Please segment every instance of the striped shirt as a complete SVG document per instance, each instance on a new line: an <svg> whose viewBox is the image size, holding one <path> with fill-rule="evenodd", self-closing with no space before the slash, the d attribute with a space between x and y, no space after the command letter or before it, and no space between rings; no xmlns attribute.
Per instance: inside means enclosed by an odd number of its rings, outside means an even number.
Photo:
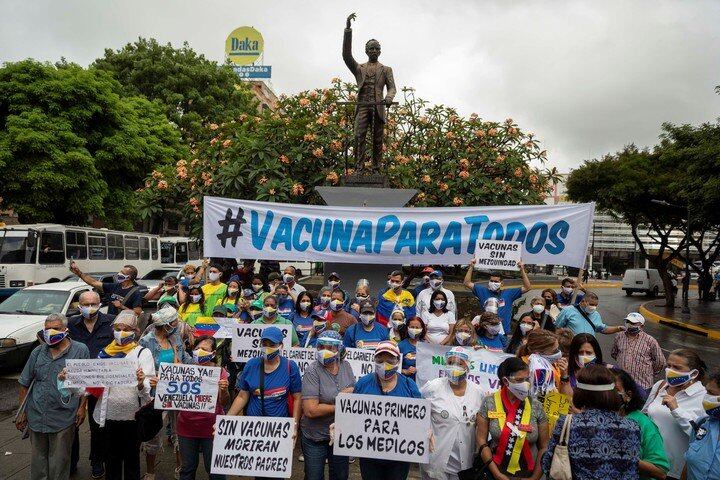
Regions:
<svg viewBox="0 0 720 480"><path fill-rule="evenodd" d="M652 388L654 375L663 370L666 365L666 359L657 341L650 335L641 330L637 335L630 335L624 332L616 334L611 354L612 358L616 360L619 367L629 373L636 383L645 389Z"/></svg>

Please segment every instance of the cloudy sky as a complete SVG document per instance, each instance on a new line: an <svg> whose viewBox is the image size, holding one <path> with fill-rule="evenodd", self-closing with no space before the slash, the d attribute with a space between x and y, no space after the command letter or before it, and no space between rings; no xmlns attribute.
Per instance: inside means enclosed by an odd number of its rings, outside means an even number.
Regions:
<svg viewBox="0 0 720 480"><path fill-rule="evenodd" d="M662 122L693 123L712 121L720 115L720 97L713 90L720 82L720 7L719 1L593 1L383 0L232 1L223 0L0 0L0 61L14 61L28 57L56 62L60 57L86 65L103 53L104 48L118 48L142 35L178 45L184 41L211 59L222 61L225 37L236 27L249 24L262 32L265 40L265 63L273 66L273 87L277 93L289 93L327 85L333 76L352 80L339 54L346 15L357 11L354 55L361 60L363 41L374 36L382 42L382 62L393 67L398 86L414 86L418 95L430 101L455 106L464 114L475 112L485 119L501 120L512 116L524 130L535 132L549 153L549 164L566 171L584 160L617 150L627 143L654 145Z"/></svg>

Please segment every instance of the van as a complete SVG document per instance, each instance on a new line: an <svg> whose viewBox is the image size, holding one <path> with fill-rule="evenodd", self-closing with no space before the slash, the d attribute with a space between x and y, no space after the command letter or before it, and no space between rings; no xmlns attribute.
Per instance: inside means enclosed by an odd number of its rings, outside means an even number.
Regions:
<svg viewBox="0 0 720 480"><path fill-rule="evenodd" d="M636 292L641 292L653 297L664 294L664 285L657 269L629 269L625 271L622 284L622 290L629 296Z"/></svg>

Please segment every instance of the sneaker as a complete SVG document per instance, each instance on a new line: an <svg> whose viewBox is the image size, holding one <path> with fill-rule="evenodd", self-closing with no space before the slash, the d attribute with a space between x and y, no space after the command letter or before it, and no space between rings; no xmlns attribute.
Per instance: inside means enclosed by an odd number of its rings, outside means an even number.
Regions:
<svg viewBox="0 0 720 480"><path fill-rule="evenodd" d="M182 467L178 466L179 467L175 467L174 472L174 477L176 480L180 478L180 472Z"/></svg>
<svg viewBox="0 0 720 480"><path fill-rule="evenodd" d="M298 458L299 463L300 462L304 462L304 455L302 454L300 454Z"/></svg>
<svg viewBox="0 0 720 480"><path fill-rule="evenodd" d="M105 469L103 463L98 463L100 464L93 464L91 468L91 475L93 479L99 479L104 477L105 475Z"/></svg>

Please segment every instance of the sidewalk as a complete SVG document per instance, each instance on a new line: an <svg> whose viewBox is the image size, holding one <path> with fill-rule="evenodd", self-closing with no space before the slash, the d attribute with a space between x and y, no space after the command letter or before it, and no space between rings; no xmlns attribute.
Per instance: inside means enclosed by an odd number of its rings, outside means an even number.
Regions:
<svg viewBox="0 0 720 480"><path fill-rule="evenodd" d="M678 297L674 308L665 307L665 299L654 300L647 302L640 307L640 312L644 315L646 319L659 323L694 332L715 340L720 340L720 301L699 302L698 299L690 298L689 305L691 312L689 315L682 313L682 299Z"/></svg>

